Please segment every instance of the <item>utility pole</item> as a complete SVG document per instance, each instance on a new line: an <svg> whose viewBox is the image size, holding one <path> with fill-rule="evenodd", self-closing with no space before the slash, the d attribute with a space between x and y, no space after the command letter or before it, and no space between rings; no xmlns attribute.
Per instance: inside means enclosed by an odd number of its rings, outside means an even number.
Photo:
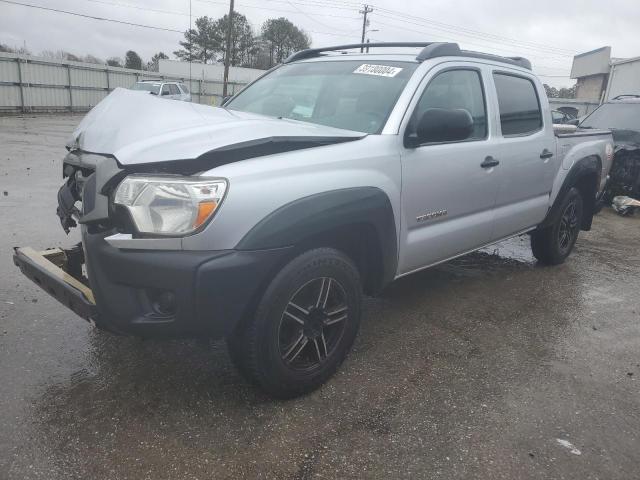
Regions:
<svg viewBox="0 0 640 480"><path fill-rule="evenodd" d="M226 42L225 61L224 65L223 88L223 98L227 96L228 82L229 69L231 57L232 32L233 28L233 20L234 4L234 0L230 0L230 6L228 18L229 18Z"/></svg>
<svg viewBox="0 0 640 480"><path fill-rule="evenodd" d="M373 12L373 8L366 4L362 6L364 7L364 9L359 11L359 13L363 14L363 21L362 30L361 43L364 44L365 40L366 28L368 25L367 15L372 12ZM359 52L363 53L364 49L365 48L361 47Z"/></svg>

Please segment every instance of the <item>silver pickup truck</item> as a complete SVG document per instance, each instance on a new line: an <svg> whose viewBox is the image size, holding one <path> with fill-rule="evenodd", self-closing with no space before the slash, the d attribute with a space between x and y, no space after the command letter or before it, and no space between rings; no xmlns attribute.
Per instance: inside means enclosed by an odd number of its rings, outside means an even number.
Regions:
<svg viewBox="0 0 640 480"><path fill-rule="evenodd" d="M349 53L361 44L300 51L251 84L220 108L180 102L167 102L143 93L117 88L83 119L67 145L57 211L65 231L80 223L83 242L71 248L40 251L17 247L14 260L27 276L69 308L105 331L141 336L201 336L226 338L232 359L244 375L275 397L288 398L316 389L336 371L350 349L359 327L362 294L376 295L393 280L515 235L529 233L534 255L541 263L560 264L569 256L580 230L590 230L597 195L602 191L613 156L613 142L609 131L554 132L547 97L528 60L463 51L454 43L391 43L366 45L381 53Z"/></svg>

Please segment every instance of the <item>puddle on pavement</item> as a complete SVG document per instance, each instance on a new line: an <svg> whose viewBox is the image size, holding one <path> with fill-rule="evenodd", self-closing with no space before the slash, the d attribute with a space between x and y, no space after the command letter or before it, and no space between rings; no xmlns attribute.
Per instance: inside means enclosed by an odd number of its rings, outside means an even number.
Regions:
<svg viewBox="0 0 640 480"><path fill-rule="evenodd" d="M445 263L437 267L439 270L454 274L457 276L481 276L491 272L496 273L502 271L506 268L510 269L515 268L530 268L534 266L536 261L531 252L530 244L528 235L523 235L490 245L476 252L471 253Z"/></svg>

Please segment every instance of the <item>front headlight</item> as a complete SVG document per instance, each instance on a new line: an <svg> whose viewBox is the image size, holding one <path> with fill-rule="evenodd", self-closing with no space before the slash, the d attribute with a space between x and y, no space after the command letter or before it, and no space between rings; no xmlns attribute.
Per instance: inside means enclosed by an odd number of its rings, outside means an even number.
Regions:
<svg viewBox="0 0 640 480"><path fill-rule="evenodd" d="M132 175L125 178L117 187L114 200L115 204L125 207L129 212L137 228L140 233L167 235L184 235L194 232L211 218L221 203L227 188L227 182L222 179L212 179L197 177L181 177Z"/></svg>

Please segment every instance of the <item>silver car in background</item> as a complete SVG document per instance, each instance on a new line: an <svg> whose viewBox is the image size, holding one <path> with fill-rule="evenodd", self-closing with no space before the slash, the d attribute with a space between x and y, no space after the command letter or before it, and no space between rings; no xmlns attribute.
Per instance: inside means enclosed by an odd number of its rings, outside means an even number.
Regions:
<svg viewBox="0 0 640 480"><path fill-rule="evenodd" d="M131 88L133 90L146 91L154 95L160 96L166 99L177 100L191 102L191 94L187 86L182 82L155 80L143 80L135 83Z"/></svg>

